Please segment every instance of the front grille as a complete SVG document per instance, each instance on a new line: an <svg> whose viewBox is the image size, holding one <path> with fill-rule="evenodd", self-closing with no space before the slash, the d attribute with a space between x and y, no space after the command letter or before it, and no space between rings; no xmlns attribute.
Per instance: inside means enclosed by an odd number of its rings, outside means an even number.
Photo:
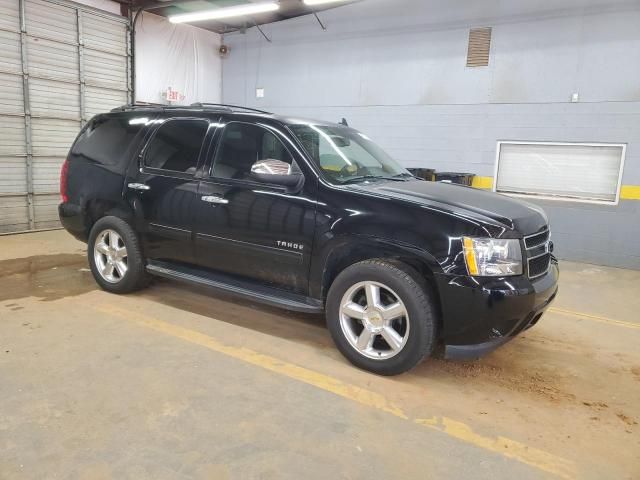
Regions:
<svg viewBox="0 0 640 480"><path fill-rule="evenodd" d="M535 278L544 274L548 271L550 260L550 254L546 253L538 257L528 260L528 268L529 278Z"/></svg>
<svg viewBox="0 0 640 480"><path fill-rule="evenodd" d="M525 245L527 249L533 248L540 245L547 243L549 239L550 233L548 229L544 231L527 237L525 237Z"/></svg>
<svg viewBox="0 0 640 480"><path fill-rule="evenodd" d="M544 231L525 237L524 240L526 251L528 271L529 278L532 279L539 277L545 274L549 269L551 257L549 246L550 240L550 233L548 229Z"/></svg>

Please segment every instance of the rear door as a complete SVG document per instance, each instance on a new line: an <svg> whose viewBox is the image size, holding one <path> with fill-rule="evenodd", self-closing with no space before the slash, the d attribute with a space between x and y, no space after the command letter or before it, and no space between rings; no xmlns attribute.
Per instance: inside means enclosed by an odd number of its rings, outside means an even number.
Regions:
<svg viewBox="0 0 640 480"><path fill-rule="evenodd" d="M138 171L135 177L129 177L125 186L129 199L137 213L137 224L144 243L145 253L148 258L192 263L194 259L192 236L198 185L197 170L201 160L203 147L210 127L209 119L183 117L163 120L151 134L138 159Z"/></svg>
<svg viewBox="0 0 640 480"><path fill-rule="evenodd" d="M306 293L308 286L308 274L315 223L315 203L316 187L315 178L299 168L305 166L285 132L272 125L248 122L228 121L221 130L212 161L212 169L203 176L198 194L195 228L196 254L199 263L212 269L237 275L301 293ZM306 176L300 188L290 189L265 182L258 182L250 174L252 165L263 160L278 160L288 163L296 173L300 171Z"/></svg>

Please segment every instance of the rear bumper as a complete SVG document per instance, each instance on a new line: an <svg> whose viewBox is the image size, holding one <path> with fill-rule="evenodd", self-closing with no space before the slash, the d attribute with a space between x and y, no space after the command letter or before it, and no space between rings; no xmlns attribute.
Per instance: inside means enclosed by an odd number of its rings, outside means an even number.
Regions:
<svg viewBox="0 0 640 480"><path fill-rule="evenodd" d="M436 275L441 301L443 317L443 338L445 345L445 358L456 359L466 359L477 358L490 352L507 342L523 331L531 327L537 323L557 294L559 271L556 261L552 263L548 273L532 282L526 276L491 279L460 276Z"/></svg>
<svg viewBox="0 0 640 480"><path fill-rule="evenodd" d="M87 227L85 223L85 216L81 207L70 203L62 203L58 205L58 210L60 221L63 227L76 238L84 242L87 242Z"/></svg>

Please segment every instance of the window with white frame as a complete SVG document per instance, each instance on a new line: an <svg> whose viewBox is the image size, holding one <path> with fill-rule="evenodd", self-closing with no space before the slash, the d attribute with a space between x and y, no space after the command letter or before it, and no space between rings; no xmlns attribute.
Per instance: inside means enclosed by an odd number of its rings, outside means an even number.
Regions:
<svg viewBox="0 0 640 480"><path fill-rule="evenodd" d="M498 142L497 161L494 188L497 192L558 199L617 204L625 154L625 144L528 142L504 142Z"/></svg>

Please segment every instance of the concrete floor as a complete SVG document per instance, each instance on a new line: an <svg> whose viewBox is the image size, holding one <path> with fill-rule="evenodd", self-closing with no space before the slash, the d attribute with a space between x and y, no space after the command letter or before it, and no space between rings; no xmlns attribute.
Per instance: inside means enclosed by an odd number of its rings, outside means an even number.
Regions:
<svg viewBox="0 0 640 480"><path fill-rule="evenodd" d="M321 317L295 314L254 305L166 281L159 281L143 292L126 296L113 296L98 289L86 266L85 247L62 231L0 237L0 479L68 478L91 479L193 479L464 478L519 479L550 478L640 478L640 272L562 262L561 292L553 308L536 327L481 361L462 364L431 359L407 375L385 379L354 369L335 351Z"/></svg>

